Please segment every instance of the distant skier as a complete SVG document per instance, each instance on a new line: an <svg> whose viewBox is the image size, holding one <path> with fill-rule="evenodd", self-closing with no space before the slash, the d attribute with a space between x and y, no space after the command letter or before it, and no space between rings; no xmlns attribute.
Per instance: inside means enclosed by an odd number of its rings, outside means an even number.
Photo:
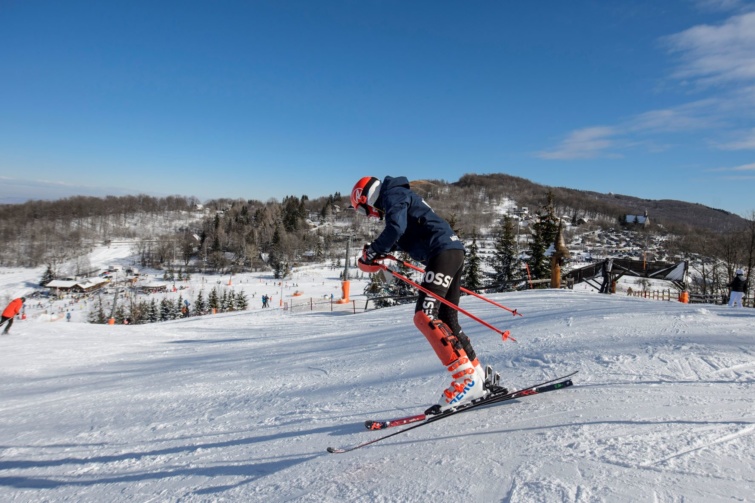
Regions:
<svg viewBox="0 0 755 503"><path fill-rule="evenodd" d="M386 177L382 182L374 177L363 177L355 185L351 194L351 202L356 211L371 218L385 219L386 227L375 240L364 248L363 255L358 261L359 269L370 274L378 271L377 260L394 250L402 250L427 267L420 286L458 306L460 295L460 281L464 262L465 248L448 223L436 214L418 195L411 191L406 177ZM470 340L459 325L457 311L425 293L420 291L415 310L414 324L426 338L452 376L452 384L442 393L436 410L442 411L486 394L484 386L485 373L476 356Z"/></svg>
<svg viewBox="0 0 755 503"><path fill-rule="evenodd" d="M8 322L7 326L2 333L7 335L13 323L15 317L21 310L23 306L25 301L25 297L21 297L13 300L9 303L3 312L0 321L0 326Z"/></svg>
<svg viewBox="0 0 755 503"><path fill-rule="evenodd" d="M748 288L748 284L744 276L744 273L742 269L736 269L736 275L732 281L727 285L731 290L728 306L733 308L736 304L739 307L743 307L743 297Z"/></svg>

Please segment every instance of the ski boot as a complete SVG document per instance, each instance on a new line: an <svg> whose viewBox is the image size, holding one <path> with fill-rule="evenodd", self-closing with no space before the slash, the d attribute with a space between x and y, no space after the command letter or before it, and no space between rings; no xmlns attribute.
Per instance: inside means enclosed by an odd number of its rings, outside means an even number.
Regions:
<svg viewBox="0 0 755 503"><path fill-rule="evenodd" d="M468 357L464 356L451 363L446 369L451 373L453 381L450 386L444 390L440 398L439 403L429 408L425 413L429 415L439 414L452 409L457 406L475 399L484 397L488 392L484 386L484 373L479 372L475 367L479 367L479 362L475 361L476 365L469 361Z"/></svg>

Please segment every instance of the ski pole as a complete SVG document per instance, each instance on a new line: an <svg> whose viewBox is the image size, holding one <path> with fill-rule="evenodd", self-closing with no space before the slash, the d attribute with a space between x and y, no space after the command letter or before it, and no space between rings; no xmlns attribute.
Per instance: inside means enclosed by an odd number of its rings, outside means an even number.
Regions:
<svg viewBox="0 0 755 503"><path fill-rule="evenodd" d="M517 342L510 334L509 330L501 330L488 323L449 301L441 297L436 294L397 272L393 271L383 264L377 264L383 270L387 271L395 277L401 280L436 299L442 303L452 308L476 321L486 327L501 335L503 340L511 339L512 341Z"/></svg>
<svg viewBox="0 0 755 503"><path fill-rule="evenodd" d="M511 309L496 302L484 296L463 287L460 287L462 291L468 294L476 297L500 308L512 313L515 316L524 316L515 309ZM385 258L391 259L408 267L424 274L425 270L407 262L401 260L391 255L386 255Z"/></svg>

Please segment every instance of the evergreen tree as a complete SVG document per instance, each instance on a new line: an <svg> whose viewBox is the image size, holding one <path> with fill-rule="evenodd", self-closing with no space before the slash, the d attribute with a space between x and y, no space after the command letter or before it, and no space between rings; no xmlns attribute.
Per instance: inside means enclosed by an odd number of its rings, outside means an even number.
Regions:
<svg viewBox="0 0 755 503"><path fill-rule="evenodd" d="M274 277L277 279L284 279L289 276L290 272L290 266L288 262L284 260L278 260L274 268Z"/></svg>
<svg viewBox="0 0 755 503"><path fill-rule="evenodd" d="M547 203L537 214L537 221L533 226L534 232L533 241L531 245L531 256L529 262L529 266L532 277L536 279L545 279L550 277L550 261L546 255L546 252L551 245L554 244L558 233L558 220L555 214L553 203L553 194L550 190L547 195Z"/></svg>
<svg viewBox="0 0 755 503"><path fill-rule="evenodd" d="M39 285L41 286L45 286L56 278L55 277L51 264L48 264L47 268L40 281Z"/></svg>
<svg viewBox="0 0 755 503"><path fill-rule="evenodd" d="M231 291L231 297L229 300L229 293L227 290L223 290L222 294L220 297L220 312L226 312L231 310L232 302L232 297L233 293Z"/></svg>
<svg viewBox="0 0 755 503"><path fill-rule="evenodd" d="M510 216L504 216L496 237L494 258L493 256L494 281L500 292L509 289L511 284L518 276L518 261L516 243L516 234L514 228L515 222Z"/></svg>
<svg viewBox="0 0 755 503"><path fill-rule="evenodd" d="M145 301L141 301L137 302L133 302L130 304L129 317L132 324L140 324L144 323L148 321L150 305Z"/></svg>
<svg viewBox="0 0 755 503"><path fill-rule="evenodd" d="M467 255L464 268L463 277L463 282L466 288L473 291L479 291L483 285L481 265L481 261L478 253L477 238L477 233L474 229L471 244L467 250Z"/></svg>
<svg viewBox="0 0 755 503"><path fill-rule="evenodd" d="M235 298L235 309L241 311L248 309L248 298L243 290L238 292Z"/></svg>
<svg viewBox="0 0 755 503"><path fill-rule="evenodd" d="M202 315L206 313L207 306L204 298L203 291L204 290L200 290L194 303L194 316L198 316Z"/></svg>
<svg viewBox="0 0 755 503"><path fill-rule="evenodd" d="M150 323L153 323L159 321L160 315L157 303L155 298L153 297L151 301L149 306L147 318Z"/></svg>
<svg viewBox="0 0 755 503"><path fill-rule="evenodd" d="M160 302L160 308L159 321L168 321L172 319L172 306L166 297L163 297Z"/></svg>
<svg viewBox="0 0 755 503"><path fill-rule="evenodd" d="M282 221L285 231L290 232L298 231L300 227L306 212L305 210L304 203L306 196L303 196L301 201L294 196L287 196L282 203Z"/></svg>
<svg viewBox="0 0 755 503"><path fill-rule="evenodd" d="M410 277L413 271L407 264L411 263L411 257L404 252L396 254L396 258L400 260L397 264L397 272L401 274L406 277ZM420 277L419 282L423 281Z"/></svg>
<svg viewBox="0 0 755 503"><path fill-rule="evenodd" d="M375 307L379 308L412 302L416 299L417 291L404 281L396 280L380 272L370 275L370 282L365 288L364 293L369 298L374 299ZM405 276L410 277L412 273L412 269L405 265L410 259L405 253L400 253L396 256L399 259L397 272ZM421 282L421 279L415 278L417 282Z"/></svg>
<svg viewBox="0 0 755 503"><path fill-rule="evenodd" d="M103 304L101 296L98 296L97 307L94 311L90 311L88 319L89 323L103 324L107 323L107 317L105 313Z"/></svg>
<svg viewBox="0 0 755 503"><path fill-rule="evenodd" d="M184 301L181 293L179 296L177 300L174 313L175 319L180 318L185 316L184 311L185 308ZM188 311L185 312L188 314Z"/></svg>
<svg viewBox="0 0 755 503"><path fill-rule="evenodd" d="M216 288L213 288L210 293L208 297L208 307L210 310L215 309L216 311L219 310L220 305L219 300L219 296Z"/></svg>
<svg viewBox="0 0 755 503"><path fill-rule="evenodd" d="M126 317L126 312L123 303L119 303L121 304L118 304L114 313L114 317L116 325L117 324L123 324L124 321Z"/></svg>

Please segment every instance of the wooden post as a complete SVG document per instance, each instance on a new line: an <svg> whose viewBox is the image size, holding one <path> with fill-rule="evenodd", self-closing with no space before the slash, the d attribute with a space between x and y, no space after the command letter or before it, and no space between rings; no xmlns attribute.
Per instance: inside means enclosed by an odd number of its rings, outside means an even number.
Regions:
<svg viewBox="0 0 755 503"><path fill-rule="evenodd" d="M555 288L559 289L561 286L561 266L563 263L565 258L569 258L569 252L565 244L562 232L562 224L560 220L555 244L555 251L551 258L551 288Z"/></svg>

